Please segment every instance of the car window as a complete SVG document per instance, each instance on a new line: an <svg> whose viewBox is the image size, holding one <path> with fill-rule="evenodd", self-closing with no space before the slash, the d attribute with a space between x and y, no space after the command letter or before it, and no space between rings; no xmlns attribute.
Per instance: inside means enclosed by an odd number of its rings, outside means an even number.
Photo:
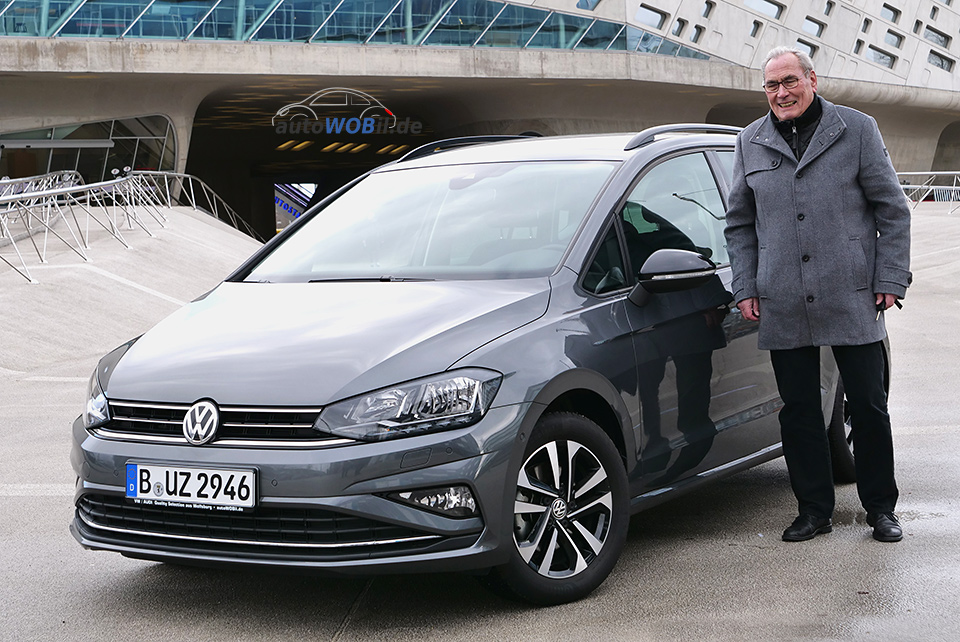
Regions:
<svg viewBox="0 0 960 642"><path fill-rule="evenodd" d="M732 174L734 158L734 150L716 150L716 157L720 164L722 173L728 183Z"/></svg>
<svg viewBox="0 0 960 642"><path fill-rule="evenodd" d="M620 289L628 285L623 255L615 227L611 225L605 235L597 250L593 260L585 273L582 283L584 289L594 294L602 294Z"/></svg>
<svg viewBox="0 0 960 642"><path fill-rule="evenodd" d="M636 274L647 256L657 249L668 247L693 250L703 254L718 264L728 263L728 258L723 230L725 226L725 210L719 190L703 153L691 153L668 159L656 165L643 176L631 192L621 212L633 273Z"/></svg>
<svg viewBox="0 0 960 642"><path fill-rule="evenodd" d="M248 274L247 281L285 282L350 279L499 279L552 275L588 210L616 166L607 162L570 161L560 162L495 163L402 169L375 173L365 178L301 226Z"/></svg>

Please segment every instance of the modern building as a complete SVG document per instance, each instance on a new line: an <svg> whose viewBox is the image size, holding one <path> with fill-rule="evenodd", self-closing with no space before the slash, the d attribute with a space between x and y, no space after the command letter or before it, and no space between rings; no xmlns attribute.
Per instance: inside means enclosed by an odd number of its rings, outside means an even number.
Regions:
<svg viewBox="0 0 960 642"><path fill-rule="evenodd" d="M669 122L746 123L767 111L758 69L767 50L778 45L797 45L813 55L823 96L876 116L898 171L960 170L960 11L948 0L493 0L0 0L0 175L16 176L75 167L89 180L98 180L123 167L185 171L199 175L263 232L274 229L277 183L318 183L317 198L361 172L430 140L457 135L623 131Z"/></svg>

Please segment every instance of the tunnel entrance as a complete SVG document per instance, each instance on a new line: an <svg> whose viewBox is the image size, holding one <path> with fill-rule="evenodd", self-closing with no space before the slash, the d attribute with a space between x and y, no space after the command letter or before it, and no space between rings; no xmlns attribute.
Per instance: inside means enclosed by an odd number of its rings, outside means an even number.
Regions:
<svg viewBox="0 0 960 642"><path fill-rule="evenodd" d="M316 84L284 85L267 81L260 85L248 85L214 92L200 104L194 122L186 171L203 179L264 237L269 238L314 203L370 169L396 159L412 149L438 138L433 128L417 110L414 102L389 98L389 92L377 88L327 87L316 88ZM311 186L299 191L293 185Z"/></svg>

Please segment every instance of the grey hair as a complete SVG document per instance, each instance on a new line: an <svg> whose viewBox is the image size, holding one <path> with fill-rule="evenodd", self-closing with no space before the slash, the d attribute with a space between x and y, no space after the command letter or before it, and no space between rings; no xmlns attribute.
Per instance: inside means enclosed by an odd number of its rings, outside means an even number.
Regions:
<svg viewBox="0 0 960 642"><path fill-rule="evenodd" d="M793 47L784 46L780 46L769 51L762 63L761 69L765 77L765 70L769 62L786 54L792 54L797 58L805 75L814 70L813 62L809 55L805 52Z"/></svg>

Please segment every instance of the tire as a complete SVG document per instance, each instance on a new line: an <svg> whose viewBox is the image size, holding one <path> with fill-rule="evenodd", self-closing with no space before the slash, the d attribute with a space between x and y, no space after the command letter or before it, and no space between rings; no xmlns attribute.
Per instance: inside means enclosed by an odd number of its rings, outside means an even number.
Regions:
<svg viewBox="0 0 960 642"><path fill-rule="evenodd" d="M845 396L842 381L838 381L834 406L828 429L828 438L830 449L834 481L839 484L856 482L856 475L852 436L852 428L848 406Z"/></svg>
<svg viewBox="0 0 960 642"><path fill-rule="evenodd" d="M511 533L504 540L512 548L509 562L494 569L480 581L502 596L541 605L556 605L581 599L597 588L611 572L624 547L629 521L629 500L625 465L611 440L593 421L573 413L550 413L540 419L527 445L517 478Z"/></svg>

